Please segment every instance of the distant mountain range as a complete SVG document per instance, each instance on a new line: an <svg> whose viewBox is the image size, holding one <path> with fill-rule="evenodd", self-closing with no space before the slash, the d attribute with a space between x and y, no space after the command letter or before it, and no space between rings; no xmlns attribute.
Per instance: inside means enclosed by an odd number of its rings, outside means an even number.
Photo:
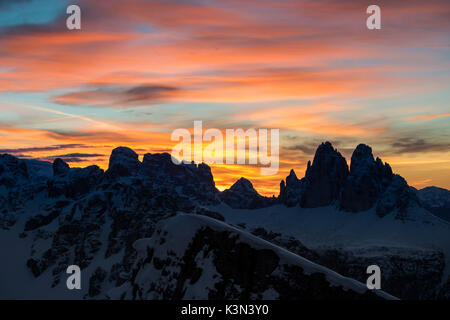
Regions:
<svg viewBox="0 0 450 320"><path fill-rule="evenodd" d="M349 168L345 159L328 141L317 148L313 161L309 163L304 177L299 180L293 170L280 184L280 195L275 198L261 196L247 179L242 178L222 193L216 188L210 167L205 164L173 164L170 154L146 154L141 162L134 150L124 147L115 148L111 153L108 170L104 171L98 167L72 168L60 158L52 163L34 160L19 159L10 155L0 155L0 260L10 262L0 266L0 298L123 299L300 299L304 298L323 299L337 298L358 299L400 298L423 299L450 299L449 259L450 255L450 191L433 187L417 190L409 186L402 177L393 173L390 165L374 158L370 146L361 144L354 150ZM382 289L393 296L382 291L372 292L365 287L366 269L369 264L379 264L382 271ZM67 265L78 264L82 270L82 290L68 290L65 285Z"/></svg>

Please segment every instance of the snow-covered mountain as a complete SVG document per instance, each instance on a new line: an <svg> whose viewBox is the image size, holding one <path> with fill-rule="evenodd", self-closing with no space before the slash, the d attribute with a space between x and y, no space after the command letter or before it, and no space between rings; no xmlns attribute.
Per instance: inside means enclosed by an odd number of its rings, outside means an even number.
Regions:
<svg viewBox="0 0 450 320"><path fill-rule="evenodd" d="M426 209L434 214L439 217L450 222L450 191L442 188L434 187L428 187L415 191L422 204Z"/></svg>
<svg viewBox="0 0 450 320"><path fill-rule="evenodd" d="M377 215L375 208L362 212L356 213L341 211L334 206L313 208L289 207L278 205L256 210L231 209L223 204L210 208L223 216L226 222L239 227L264 239L298 254L312 261L327 267L345 276L364 282L367 277L365 270L371 263L381 267L382 289L397 297L409 299L448 299L450 286L449 272L450 242L450 224L434 216L424 209L419 207L408 210L408 219L398 219L395 212L382 218Z"/></svg>
<svg viewBox="0 0 450 320"><path fill-rule="evenodd" d="M450 225L429 212L403 178L394 174L388 165L373 157L370 147L361 144L354 152L349 169L345 160L329 143L323 143L317 150L313 163L309 163L305 177L299 180L293 171L280 185L280 194L277 199L260 196L247 179L241 178L229 189L221 192L216 189L211 170L206 164L173 163L170 154L145 154L141 162L134 151L125 147L113 149L107 171L98 167L72 168L60 158L52 163L19 159L9 155L0 155L0 262L0 298L62 298L67 299L120 297L153 298L173 297L182 298L219 297L226 298L241 297L262 298L312 295L317 298L332 297L362 298L372 296L360 290L361 285L305 260L305 258L364 283L368 264L379 264L382 269L382 288L397 297L420 299L450 298ZM67 265L78 264L82 270L82 290L67 290L65 283ZM260 278L267 265L258 258L260 250L279 262L264 281ZM231 252L255 253L250 272ZM321 291L315 295L299 284L320 285ZM184 279L173 292L173 279ZM246 274L246 279L236 277L236 272ZM255 278L261 283L261 287L254 287ZM149 263L149 251L152 247L154 252ZM300 274L297 279L288 269ZM315 266L311 274L307 266Z"/></svg>
<svg viewBox="0 0 450 320"><path fill-rule="evenodd" d="M109 291L107 296L116 299L197 299L229 300L246 299L287 299L291 300L302 299L392 299L393 297L381 291L369 291L365 285L352 279L346 278L328 269L313 263L288 251L220 221L203 216L180 214L165 221L156 229L151 238L137 240L134 245L138 253L138 258L130 279L121 286Z"/></svg>

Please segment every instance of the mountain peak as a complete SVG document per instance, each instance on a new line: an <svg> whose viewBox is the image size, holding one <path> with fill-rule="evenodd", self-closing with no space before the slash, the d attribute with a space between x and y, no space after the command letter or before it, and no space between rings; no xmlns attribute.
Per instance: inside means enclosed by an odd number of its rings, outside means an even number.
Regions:
<svg viewBox="0 0 450 320"><path fill-rule="evenodd" d="M20 180L24 179L28 179L29 177L28 169L24 161L20 160L12 155L6 154L0 154L0 186L4 185L9 187L18 184Z"/></svg>
<svg viewBox="0 0 450 320"><path fill-rule="evenodd" d="M138 156L135 151L134 151L130 148L121 146L112 150L111 155L110 162L111 160L118 160L119 158L126 159L130 159L137 160L138 158Z"/></svg>
<svg viewBox="0 0 450 320"><path fill-rule="evenodd" d="M287 178L286 179L286 180L290 179L288 180L298 180L297 176L294 170L295 169L291 169L289 174Z"/></svg>
<svg viewBox="0 0 450 320"><path fill-rule="evenodd" d="M411 203L417 202L412 192L410 192L409 187L404 179L398 175L394 175L389 164L384 162L379 158L374 159L371 147L364 144L359 144L354 151L352 155L349 176L342 191L340 204L341 208L347 211L357 212L367 210L376 205L377 214L383 216L396 208L402 212Z"/></svg>
<svg viewBox="0 0 450 320"><path fill-rule="evenodd" d="M372 152L372 148L365 144L361 143L359 144L358 144L354 151L354 153L360 154L364 154L371 155L373 158Z"/></svg>
<svg viewBox="0 0 450 320"><path fill-rule="evenodd" d="M339 197L340 190L346 179L349 171L347 163L344 157L334 148L330 142L324 142L317 148L312 165L309 164L305 175L305 181L303 193L301 200L301 207L316 207L329 205Z"/></svg>
<svg viewBox="0 0 450 320"><path fill-rule="evenodd" d="M233 208L238 209L253 209L265 207L275 203L273 199L262 196L255 190L252 184L248 179L241 177L228 189L224 190L220 195L221 200L228 205Z"/></svg>
<svg viewBox="0 0 450 320"><path fill-rule="evenodd" d="M141 164L136 153L131 149L127 147L116 147L112 152L110 156L109 163L109 167L107 171L109 176L127 176L131 175L136 174Z"/></svg>
<svg viewBox="0 0 450 320"><path fill-rule="evenodd" d="M53 163L53 175L55 176L62 175L69 171L70 169L70 167L65 161L60 158L56 158Z"/></svg>
<svg viewBox="0 0 450 320"><path fill-rule="evenodd" d="M243 177L242 177L236 181L230 188L230 190L236 191L247 192L256 192L251 182L247 179Z"/></svg>
<svg viewBox="0 0 450 320"><path fill-rule="evenodd" d="M315 154L314 161L316 157L317 156L321 154L331 154L337 152L337 151L329 141L325 141L327 142L322 142L317 148Z"/></svg>
<svg viewBox="0 0 450 320"><path fill-rule="evenodd" d="M354 151L351 158L350 173L354 175L357 171L364 170L369 170L366 168L373 166L376 164L373 156L372 149L371 147L364 144L359 144ZM382 161L378 158L378 163Z"/></svg>
<svg viewBox="0 0 450 320"><path fill-rule="evenodd" d="M286 183L283 179L280 183L280 191L279 200L283 203L288 206L294 206L298 204L300 199L302 183L304 179L299 180L293 169L291 169L289 174L286 178Z"/></svg>
<svg viewBox="0 0 450 320"><path fill-rule="evenodd" d="M384 162L379 158L374 159L371 147L365 144L359 144L352 154L350 170L345 159L330 142L323 142L318 146L312 163L308 161L305 177L299 180L292 169L285 181L280 182L280 190L279 201L288 206L294 206L300 204L301 207L318 207L325 206L335 203L339 205L341 209L354 212L364 211L376 206L377 215L383 216L395 209L400 213L397 217L401 218L405 208L418 202L413 192L409 192L409 187L404 179L397 175L394 175L389 164Z"/></svg>

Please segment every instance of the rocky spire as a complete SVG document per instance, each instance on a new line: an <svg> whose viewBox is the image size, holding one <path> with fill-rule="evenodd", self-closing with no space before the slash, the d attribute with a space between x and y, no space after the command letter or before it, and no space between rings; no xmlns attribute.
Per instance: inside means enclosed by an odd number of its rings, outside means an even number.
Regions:
<svg viewBox="0 0 450 320"><path fill-rule="evenodd" d="M299 180L296 175L294 170L291 169L289 174L286 178L286 184L283 179L280 184L280 192L279 201L289 206L294 206L299 204L301 193L301 188L303 180Z"/></svg>
<svg viewBox="0 0 450 320"><path fill-rule="evenodd" d="M384 164L379 158L375 161L370 147L364 144L359 144L354 151L351 159L350 174L342 191L340 207L345 210L355 212L367 210L373 206L379 196L390 183L392 179L392 171L388 163Z"/></svg>
<svg viewBox="0 0 450 320"><path fill-rule="evenodd" d="M341 189L347 178L349 170L345 158L334 148L330 142L323 143L317 148L312 165L308 165L305 177L304 188L300 203L302 207L317 207L330 205L333 202L338 199Z"/></svg>
<svg viewBox="0 0 450 320"><path fill-rule="evenodd" d="M233 208L240 209L253 209L265 207L275 203L275 199L265 197L260 195L254 188L251 182L242 177L234 183L229 189L223 191L220 195L221 200Z"/></svg>

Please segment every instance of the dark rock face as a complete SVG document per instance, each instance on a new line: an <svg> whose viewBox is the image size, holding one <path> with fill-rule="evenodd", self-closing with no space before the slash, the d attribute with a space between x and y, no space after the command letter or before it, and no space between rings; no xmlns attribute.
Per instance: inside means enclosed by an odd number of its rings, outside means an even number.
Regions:
<svg viewBox="0 0 450 320"><path fill-rule="evenodd" d="M397 209L397 218L403 219L407 208L411 206L420 205L417 197L403 178L392 173L392 169L387 163L383 163L379 158L374 159L371 147L361 144L354 150L349 171L345 160L338 151L334 149L328 141L318 146L312 166L309 161L305 177L299 180L292 169L285 182L280 182L280 190L279 201L288 206L294 206L300 204L301 207L308 208L325 206L335 204L343 211L358 212L367 210L375 206L377 214L381 217Z"/></svg>
<svg viewBox="0 0 450 320"><path fill-rule="evenodd" d="M418 205L418 200L416 196L402 177L393 173L389 164L383 162L378 158L374 160L371 147L360 143L353 153L351 162L350 173L343 188L340 203L340 208L346 211L357 212L368 210L376 204L376 212L381 218L397 208L398 213L396 217L402 219L409 205Z"/></svg>
<svg viewBox="0 0 450 320"><path fill-rule="evenodd" d="M101 292L102 288L102 284L106 278L107 274L105 270L100 267L98 267L91 276L89 280L89 290L88 295L89 297L93 297L98 296Z"/></svg>
<svg viewBox="0 0 450 320"><path fill-rule="evenodd" d="M252 184L250 181L242 177L240 179L235 182L229 190L234 192L241 193L246 193L256 195L257 193Z"/></svg>
<svg viewBox="0 0 450 320"><path fill-rule="evenodd" d="M6 154L2 154L4 155L0 155L0 186L4 186L8 188L11 188L15 186L23 180L28 180L29 176L26 164L22 161L13 156Z"/></svg>
<svg viewBox="0 0 450 320"><path fill-rule="evenodd" d="M204 185L212 190L215 190L215 184L212 173L211 174L211 169L208 165L204 163L200 163L197 167L197 175L201 183L199 184Z"/></svg>
<svg viewBox="0 0 450 320"><path fill-rule="evenodd" d="M328 267L343 275L350 277L362 282L366 281L367 277L366 270L367 266L375 264L379 266L382 271L381 276L382 289L402 299L424 300L435 299L443 299L442 295L445 291L445 286L441 287L441 280L444 273L445 261L444 254L437 250L427 250L407 249L395 250L395 248L383 247L385 248L370 248L360 249L353 252L342 249L326 249L316 252L318 256L313 261Z"/></svg>
<svg viewBox="0 0 450 320"><path fill-rule="evenodd" d="M82 269L90 266L94 258L104 251L104 259L115 256L118 262L105 269L106 275L99 271L87 276L91 277L90 287L87 297L96 297L105 285L120 285L126 280L137 253L131 246L137 239L150 236L156 223L160 220L175 214L179 211L192 212L225 220L220 214L202 208L206 204L218 203L218 191L215 186L210 167L204 164L174 164L168 154L146 154L143 163L139 162L137 154L129 148L116 148L111 155L111 161L107 174L95 165L84 168L70 168L62 159L56 159L52 165L48 164L50 172L47 177L30 176L26 161L8 155L0 157L0 180L8 184L6 197L0 196L0 227L9 228L26 208L34 196L39 198L36 212L25 221L23 236L32 238L31 252L27 265L36 278L49 269L53 277L51 285L55 286L59 284L67 266L71 264L79 265ZM32 167L41 170L41 164L36 162ZM42 242L49 243L43 248L36 247ZM51 231L46 231L49 224L54 224Z"/></svg>
<svg viewBox="0 0 450 320"><path fill-rule="evenodd" d="M40 227L45 226L51 223L55 218L59 216L59 210L55 210L49 214L45 216L39 214L34 217L31 217L26 223L23 231L27 231L34 230Z"/></svg>
<svg viewBox="0 0 450 320"><path fill-rule="evenodd" d="M113 150L110 156L109 163L109 167L106 173L108 177L116 178L123 176L129 176L137 173L141 163L140 163L138 159L138 155L131 149L126 147L118 147Z"/></svg>
<svg viewBox="0 0 450 320"><path fill-rule="evenodd" d="M59 158L58 158L54 160L53 165L53 172L54 176L63 175L69 171L70 169L69 165L61 159Z"/></svg>
<svg viewBox="0 0 450 320"><path fill-rule="evenodd" d="M58 197L62 195L66 196L68 198L76 198L89 193L90 192L99 187L104 177L104 171L97 166L93 165L85 168L70 168L65 166L56 159L53 166L55 168L55 176L47 181L48 188L48 193L49 197Z"/></svg>
<svg viewBox="0 0 450 320"><path fill-rule="evenodd" d="M42 164L50 164L45 162L36 160L19 159L6 153L0 156L0 228L7 229L15 223L18 215L24 212L25 204L46 188L46 178L40 176L41 172L33 172L32 169L39 169Z"/></svg>
<svg viewBox="0 0 450 320"><path fill-rule="evenodd" d="M298 179L293 169L292 168L289 175L286 179L286 184L283 180L280 184L280 192L279 201L289 207L291 207L299 204L303 190L302 189L305 179Z"/></svg>
<svg viewBox="0 0 450 320"><path fill-rule="evenodd" d="M218 201L217 197L218 191L215 187L215 183L209 166L203 163L199 164L191 163L183 163L175 164L172 160L171 155L167 153L159 154L145 154L143 160L140 173L143 176L151 180L165 190L169 192L176 192L176 188L181 189L182 193L194 199L216 202Z"/></svg>
<svg viewBox="0 0 450 320"><path fill-rule="evenodd" d="M340 283L331 284L327 278L327 270L312 266L300 259L288 258L275 247L259 240L255 241L224 224L219 225L203 218L197 222L196 216L178 216L167 220L167 224L156 230L152 238L139 240L135 245L139 252L139 257L133 270L133 275L125 285L112 291L113 299L211 299L215 300L266 299L378 299L382 298L367 290L363 284L354 285L359 291L349 285L349 280L342 279ZM192 235L185 239L178 239L176 226L180 224L191 226ZM183 243L189 241L183 249L175 243ZM305 270L308 265L309 271Z"/></svg>
<svg viewBox="0 0 450 320"><path fill-rule="evenodd" d="M438 295L438 299L443 300L450 300L450 276L449 276L444 284L441 289Z"/></svg>
<svg viewBox="0 0 450 320"><path fill-rule="evenodd" d="M351 160L350 173L342 191L341 202L341 208L347 211L356 212L368 210L373 206L380 195L387 187L391 183L393 176L391 167L386 162L384 165L378 157L375 161L370 147L361 143L354 151Z"/></svg>
<svg viewBox="0 0 450 320"><path fill-rule="evenodd" d="M242 299L249 299L252 292L256 290L261 291L263 288L258 289L262 281L272 273L278 265L280 259L273 251L264 249L254 249L245 243L237 243L236 238L233 239L233 235L227 232L216 233L213 229L205 228L196 233L183 258L187 266L193 266L190 268L182 268L180 275L181 281L190 279L191 284L194 280L188 269L196 270L197 275L194 274L197 279L205 271L198 267L194 259L204 248L205 240L208 244L209 250L214 252L215 257L213 262L217 269L218 273L222 276L223 282L215 284L215 288L209 294L208 299L218 300L229 299L235 285L240 286L245 289L243 291L234 293ZM174 299L182 299L185 292L174 292ZM181 288L185 285L181 282L177 287ZM230 235L232 239L230 242Z"/></svg>
<svg viewBox="0 0 450 320"><path fill-rule="evenodd" d="M419 206L420 204L416 194L410 188L404 178L400 176L395 174L392 178L391 182L383 192L379 198L376 208L377 215L383 217L394 210L397 210L396 218L403 220L407 218L406 216L407 208L414 206Z"/></svg>
<svg viewBox="0 0 450 320"><path fill-rule="evenodd" d="M308 161L308 166L306 172L304 184L304 190L300 201L301 207L310 208L331 205L334 201L339 200L340 192L348 176L348 166L345 159L329 142L325 142L318 147L312 165Z"/></svg>
<svg viewBox="0 0 450 320"><path fill-rule="evenodd" d="M275 204L275 199L262 196L255 190L251 182L245 178L241 178L233 184L229 189L223 191L220 195L220 199L231 207L237 209L254 209L266 207Z"/></svg>

